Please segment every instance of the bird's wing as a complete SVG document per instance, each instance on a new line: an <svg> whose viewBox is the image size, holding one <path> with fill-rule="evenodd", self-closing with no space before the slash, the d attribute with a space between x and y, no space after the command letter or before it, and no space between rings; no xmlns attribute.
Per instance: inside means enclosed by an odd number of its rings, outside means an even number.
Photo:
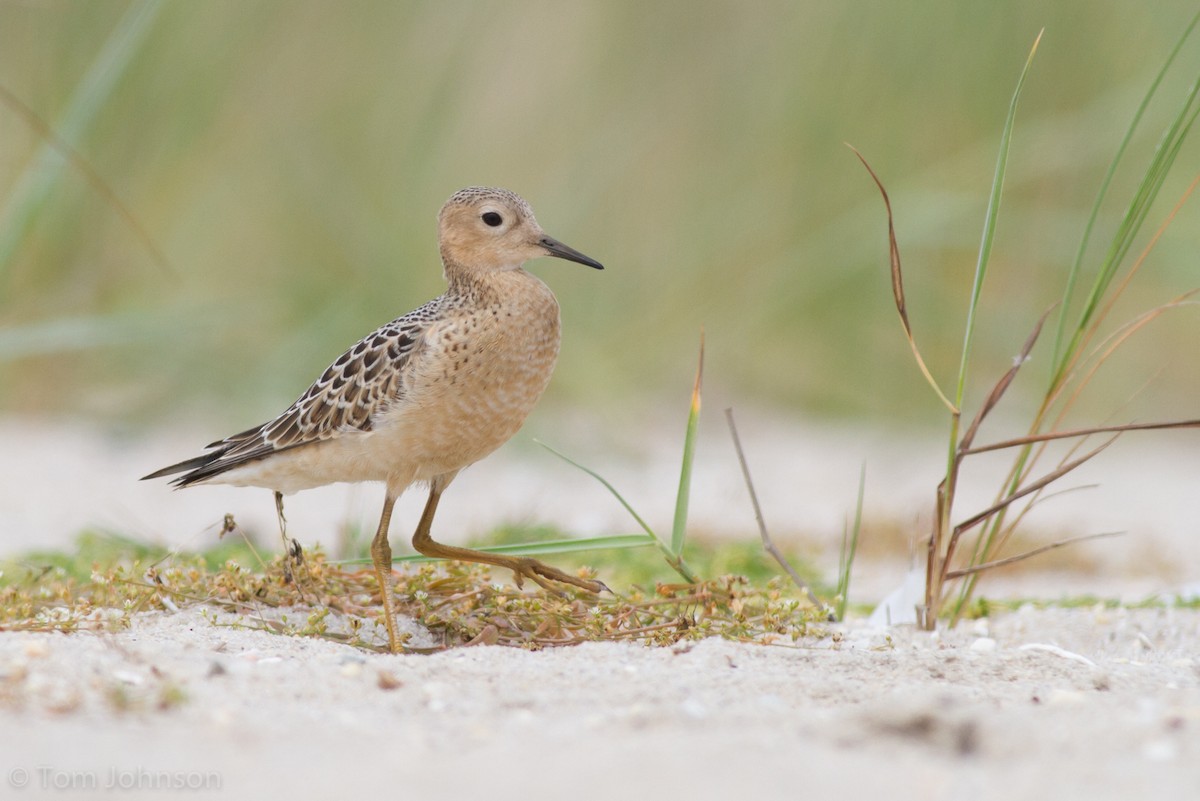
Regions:
<svg viewBox="0 0 1200 801"><path fill-rule="evenodd" d="M441 299L436 299L373 332L344 353L284 412L271 421L210 444L207 453L147 476L151 478L188 471L173 483L182 486L199 482L235 467L286 450L323 441L337 434L356 431L370 432L381 413L403 396L403 370L423 340L423 334L439 317Z"/></svg>

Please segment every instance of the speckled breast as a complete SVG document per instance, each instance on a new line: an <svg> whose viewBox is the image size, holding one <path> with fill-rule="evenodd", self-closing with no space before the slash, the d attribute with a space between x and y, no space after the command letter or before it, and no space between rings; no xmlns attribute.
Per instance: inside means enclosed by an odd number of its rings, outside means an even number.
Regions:
<svg viewBox="0 0 1200 801"><path fill-rule="evenodd" d="M460 469L486 456L510 438L522 425L549 383L559 350L560 336L559 307L550 289L537 278L519 269L494 276L484 297L432 326L425 334L424 350L406 377L402 418L395 421L403 433L404 460L417 466L418 481Z"/></svg>

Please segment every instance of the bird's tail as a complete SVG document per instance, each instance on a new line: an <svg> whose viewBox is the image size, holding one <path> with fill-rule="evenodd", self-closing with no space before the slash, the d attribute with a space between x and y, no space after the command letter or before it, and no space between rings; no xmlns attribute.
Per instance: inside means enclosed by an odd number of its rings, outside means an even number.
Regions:
<svg viewBox="0 0 1200 801"><path fill-rule="evenodd" d="M205 466L211 462L218 454L208 454L196 457L184 461L161 469L142 477L140 480L146 480L160 478L176 474L195 470ZM180 478L176 483L182 482Z"/></svg>

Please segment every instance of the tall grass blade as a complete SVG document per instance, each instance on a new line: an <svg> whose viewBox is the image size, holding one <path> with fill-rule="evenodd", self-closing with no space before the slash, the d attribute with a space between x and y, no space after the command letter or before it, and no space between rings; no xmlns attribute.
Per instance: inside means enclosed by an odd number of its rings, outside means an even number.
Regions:
<svg viewBox="0 0 1200 801"><path fill-rule="evenodd" d="M1012 97L1004 125L987 209L968 308L953 408L962 409L978 308L992 248L1007 167L1007 162L1020 96L1043 33L1039 33L1028 55ZM959 465L962 457L959 435L962 415L956 410L951 416L945 476L938 489L937 514L929 546L923 628L933 630L942 605L946 570L957 539L957 532L947 542L956 498Z"/></svg>
<svg viewBox="0 0 1200 801"><path fill-rule="evenodd" d="M1143 97L1122 139L1103 179L1090 213L1064 289L1055 336L1053 356L1051 364L1054 375L1058 375L1067 318L1070 312L1070 305L1095 224L1113 178L1118 167L1148 106L1169 69L1200 20L1200 12L1197 12L1185 29Z"/></svg>
<svg viewBox="0 0 1200 801"><path fill-rule="evenodd" d="M1097 311L1116 274L1138 234L1200 110L1200 76L1191 86L1179 110L1162 136L1141 183L1129 204L1085 302L1069 342L1058 356L1053 377L1052 391L1060 386L1082 343L1103 318Z"/></svg>
<svg viewBox="0 0 1200 801"><path fill-rule="evenodd" d="M968 309L954 407L961 409L973 340L975 320L994 240L996 224L1001 202L1009 152L1020 96L1043 32L1039 33L1030 51L1012 97L1002 132L1000 147L985 219Z"/></svg>
<svg viewBox="0 0 1200 801"><path fill-rule="evenodd" d="M56 127L58 133L57 140L69 146L79 141L115 88L149 31L162 5L161 0L144 0L129 8L91 66L67 106ZM65 160L51 138L43 143L33 161L18 180L0 216L0 281L61 174Z"/></svg>

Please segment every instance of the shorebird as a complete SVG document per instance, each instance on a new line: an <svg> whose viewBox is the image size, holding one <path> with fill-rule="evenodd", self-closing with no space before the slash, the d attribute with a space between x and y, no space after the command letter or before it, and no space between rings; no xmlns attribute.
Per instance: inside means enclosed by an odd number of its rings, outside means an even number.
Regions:
<svg viewBox="0 0 1200 801"><path fill-rule="evenodd" d="M380 481L387 487L371 554L381 593L390 650L400 650L391 595L392 556L388 533L393 504L411 484L427 484L430 493L411 543L418 552L431 557L487 563L512 570L518 588L525 577L550 590L552 580L595 592L607 589L603 583L574 576L530 558L506 556L440 544L431 538L431 525L441 494L462 469L493 452L519 429L549 383L560 345L560 309L549 287L522 267L527 260L549 255L603 270L602 264L544 233L528 204L516 194L499 188L471 187L452 194L438 215L439 250L448 287L444 294L372 332L340 356L291 406L271 421L209 444L204 454L154 472L147 479L183 473L171 483L177 487L217 483L273 489L286 550L291 551L282 514L282 495L337 482Z"/></svg>

